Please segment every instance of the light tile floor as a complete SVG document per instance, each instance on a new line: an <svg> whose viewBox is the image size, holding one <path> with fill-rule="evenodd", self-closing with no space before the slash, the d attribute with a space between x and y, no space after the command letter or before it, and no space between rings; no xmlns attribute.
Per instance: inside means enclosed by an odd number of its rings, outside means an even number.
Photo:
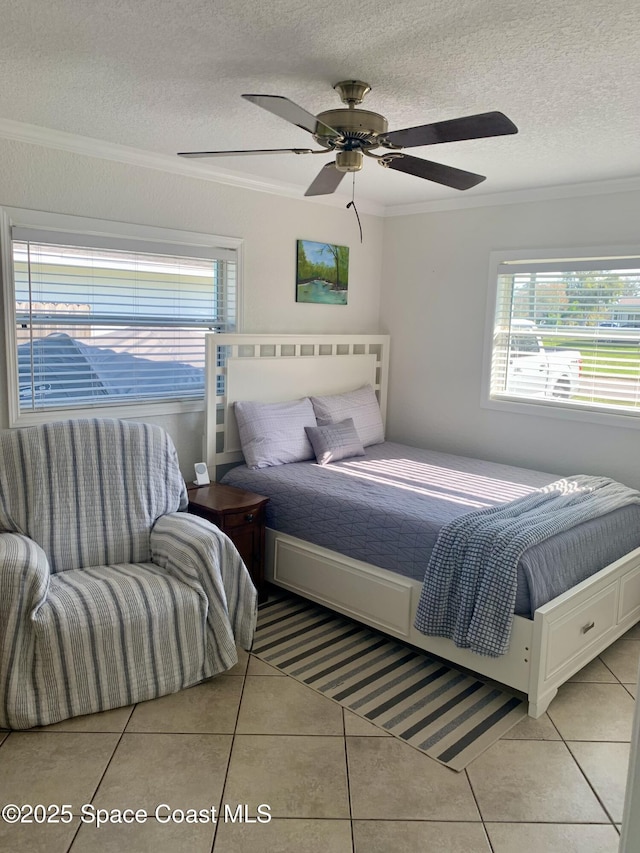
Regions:
<svg viewBox="0 0 640 853"><path fill-rule="evenodd" d="M454 853L614 853L618 848L640 646L640 629L635 628L565 685L540 720L525 719L460 774L450 770L245 652L231 672L183 692L141 704L25 732L0 733L0 804L69 804L70 823L8 825L0 821L0 850L10 853L121 853L387 853L428 851ZM95 826L99 808L117 818L119 809L130 822ZM271 822L256 821L261 805L268 806ZM212 805L219 811L216 824L191 810L210 818Z"/></svg>

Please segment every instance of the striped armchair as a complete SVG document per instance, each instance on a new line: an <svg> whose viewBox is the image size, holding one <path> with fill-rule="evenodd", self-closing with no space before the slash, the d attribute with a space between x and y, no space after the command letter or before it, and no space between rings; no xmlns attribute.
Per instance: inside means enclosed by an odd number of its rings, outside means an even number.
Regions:
<svg viewBox="0 0 640 853"><path fill-rule="evenodd" d="M45 725L74 716L127 705L177 691L230 668L237 662L236 644L250 649L255 625L257 593L233 543L211 523L185 512L187 497L174 446L166 433L157 426L123 421L95 419L61 422L0 432L0 726L16 729Z"/></svg>

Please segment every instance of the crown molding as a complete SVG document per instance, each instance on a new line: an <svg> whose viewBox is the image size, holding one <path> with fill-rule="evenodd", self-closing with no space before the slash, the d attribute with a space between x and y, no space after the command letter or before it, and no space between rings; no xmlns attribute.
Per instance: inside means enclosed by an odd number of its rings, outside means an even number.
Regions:
<svg viewBox="0 0 640 853"><path fill-rule="evenodd" d="M627 178L534 188L480 195L468 196L403 205L387 206L384 210L384 217L392 217L471 208L524 203L634 191L640 190L640 175Z"/></svg>
<svg viewBox="0 0 640 853"><path fill-rule="evenodd" d="M0 137L8 139L88 156L205 180L229 186L278 195L303 201L337 207L344 206L351 199L338 193L327 196L304 197L302 189L297 185L251 177L222 168L216 168L172 155L149 151L8 119L0 118ZM357 204L361 212L378 216L384 216L384 206L364 199Z"/></svg>
<svg viewBox="0 0 640 853"><path fill-rule="evenodd" d="M175 156L117 144L0 117L0 138L33 144L83 155L186 176L221 184L334 207L344 207L350 198L339 193L326 196L304 197L299 186L285 182L262 180L219 167L214 167ZM640 190L640 175L627 178L534 188L478 195L468 195L410 204L385 206L362 198L357 204L361 212L382 217L394 217L436 212L598 195Z"/></svg>

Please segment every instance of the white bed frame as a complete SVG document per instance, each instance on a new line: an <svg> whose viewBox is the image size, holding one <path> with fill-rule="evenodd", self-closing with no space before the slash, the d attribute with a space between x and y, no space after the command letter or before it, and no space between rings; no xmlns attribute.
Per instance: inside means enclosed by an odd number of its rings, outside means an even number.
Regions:
<svg viewBox="0 0 640 853"><path fill-rule="evenodd" d="M421 583L273 530L267 530L266 578L273 583L516 690L527 695L529 716L537 717L544 713L561 685L640 619L640 547L538 609L531 620L515 615L509 652L499 658L486 657L456 647L450 640L423 635L413 627ZM211 471L243 460L231 403L239 399L272 402L314 395L340 393L370 383L375 387L384 421L386 413L390 337L379 335L266 335L212 334L207 336L207 425L204 452ZM223 377L224 393L219 395L219 377Z"/></svg>

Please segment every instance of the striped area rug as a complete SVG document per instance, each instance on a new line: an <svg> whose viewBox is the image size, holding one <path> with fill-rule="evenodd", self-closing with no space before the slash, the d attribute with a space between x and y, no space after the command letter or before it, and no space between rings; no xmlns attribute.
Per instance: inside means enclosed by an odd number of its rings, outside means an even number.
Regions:
<svg viewBox="0 0 640 853"><path fill-rule="evenodd" d="M252 654L314 689L452 769L460 771L526 715L526 701L502 688L482 681L422 652L304 599L289 596L270 600L260 607Z"/></svg>

